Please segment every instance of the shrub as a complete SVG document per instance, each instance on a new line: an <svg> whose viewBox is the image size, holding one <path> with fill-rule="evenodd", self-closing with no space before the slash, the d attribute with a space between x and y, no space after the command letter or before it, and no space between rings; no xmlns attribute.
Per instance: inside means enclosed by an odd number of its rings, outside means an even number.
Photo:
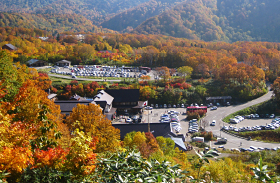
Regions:
<svg viewBox="0 0 280 183"><path fill-rule="evenodd" d="M77 182L72 180L71 179L72 174L69 172L64 172L53 169L47 167L37 168L31 169L29 166L28 168L24 170L23 175L22 173L20 182L23 183L31 183L29 182L38 183L48 183L50 182L63 183Z"/></svg>

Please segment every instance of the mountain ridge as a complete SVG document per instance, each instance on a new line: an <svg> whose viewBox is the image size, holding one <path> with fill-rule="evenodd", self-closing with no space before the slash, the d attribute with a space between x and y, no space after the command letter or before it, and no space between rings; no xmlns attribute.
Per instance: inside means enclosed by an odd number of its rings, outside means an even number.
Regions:
<svg viewBox="0 0 280 183"><path fill-rule="evenodd" d="M35 22L35 26L26 21L26 28L34 26L38 28L66 30L71 30L71 23L67 22L68 16L78 18L73 25L73 31L86 31L95 32L96 30L103 31L117 31L121 33L152 34L159 34L177 37L181 37L206 41L222 41L226 42L247 41L259 41L280 42L280 25L279 21L280 17L278 10L280 7L280 0L271 1L263 0L245 0L247 1L235 0L129 0L103 0L99 1L95 0L39 0L35 1L27 0L14 0L8 1L0 0L0 11L5 12L9 12L15 20L9 21L14 23L0 22L0 26L25 26L19 23L26 16L26 20L32 21L31 14ZM52 19L58 19L66 23L61 25L62 29L57 25L48 22L47 18ZM51 25L46 27L41 25L40 18L34 17L45 17L43 23ZM21 16L15 16L16 13L21 14ZM82 27L80 30L78 24Z"/></svg>

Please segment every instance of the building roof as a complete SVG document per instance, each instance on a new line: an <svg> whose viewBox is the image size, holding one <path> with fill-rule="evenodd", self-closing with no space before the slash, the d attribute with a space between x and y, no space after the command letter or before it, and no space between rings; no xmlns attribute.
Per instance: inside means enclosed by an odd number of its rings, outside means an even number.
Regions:
<svg viewBox="0 0 280 183"><path fill-rule="evenodd" d="M114 98L114 102L138 102L140 94L139 91L139 89L109 89L105 90L105 92L112 96Z"/></svg>
<svg viewBox="0 0 280 183"><path fill-rule="evenodd" d="M71 61L66 60L62 60L57 62L55 63L71 63Z"/></svg>
<svg viewBox="0 0 280 183"><path fill-rule="evenodd" d="M124 138L126 134L134 131L147 132L148 132L148 123L141 123L137 124L113 124L111 125L120 130L121 138L121 139L125 139ZM170 125L170 123L150 123L150 131L153 133L154 137L161 136L165 136L171 132Z"/></svg>
<svg viewBox="0 0 280 183"><path fill-rule="evenodd" d="M26 62L29 64L32 64L38 61L40 61L36 59L32 59Z"/></svg>
<svg viewBox="0 0 280 183"><path fill-rule="evenodd" d="M48 97L48 99L51 99L57 96L57 94L49 94Z"/></svg>
<svg viewBox="0 0 280 183"><path fill-rule="evenodd" d="M206 100L211 100L224 99L232 99L232 97L230 96L218 96L214 97L206 97Z"/></svg>
<svg viewBox="0 0 280 183"><path fill-rule="evenodd" d="M47 62L45 61L44 61L36 59L32 59L26 62L29 64L33 64L39 61L43 62Z"/></svg>
<svg viewBox="0 0 280 183"><path fill-rule="evenodd" d="M50 37L40 37L38 38L44 41L48 39Z"/></svg>
<svg viewBox="0 0 280 183"><path fill-rule="evenodd" d="M74 94L74 95L70 97L70 100L85 101L90 101L88 100L87 99L76 94Z"/></svg>
<svg viewBox="0 0 280 183"><path fill-rule="evenodd" d="M80 101L72 100L68 100L66 101L55 101L55 104L60 105L61 113L68 113L72 112L73 108L77 106L77 104L82 104L87 105L92 102L90 101Z"/></svg>
<svg viewBox="0 0 280 183"><path fill-rule="evenodd" d="M93 101L96 102L103 101L107 101L105 102L109 105L111 105L114 99L114 98L103 90L100 90L94 98Z"/></svg>
<svg viewBox="0 0 280 183"><path fill-rule="evenodd" d="M6 44L3 46L6 46L13 50L16 50L17 49L14 45L10 44Z"/></svg>
<svg viewBox="0 0 280 183"><path fill-rule="evenodd" d="M182 139L183 138L178 138L171 136L170 137L175 143L175 147L176 145L179 149L180 150L187 151L187 149Z"/></svg>

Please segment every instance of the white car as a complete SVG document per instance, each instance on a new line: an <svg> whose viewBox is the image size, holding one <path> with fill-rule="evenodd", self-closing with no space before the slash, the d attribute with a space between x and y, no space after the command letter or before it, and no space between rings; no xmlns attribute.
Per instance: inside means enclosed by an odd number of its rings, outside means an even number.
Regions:
<svg viewBox="0 0 280 183"><path fill-rule="evenodd" d="M153 108L154 107L146 106L145 109L148 110L152 110Z"/></svg>
<svg viewBox="0 0 280 183"><path fill-rule="evenodd" d="M127 118L126 121L128 123L132 123L132 119L131 118Z"/></svg>
<svg viewBox="0 0 280 183"><path fill-rule="evenodd" d="M210 125L211 126L215 126L216 124L216 120L213 120Z"/></svg>
<svg viewBox="0 0 280 183"><path fill-rule="evenodd" d="M229 130L229 127L228 126L224 126L223 129L225 130Z"/></svg>

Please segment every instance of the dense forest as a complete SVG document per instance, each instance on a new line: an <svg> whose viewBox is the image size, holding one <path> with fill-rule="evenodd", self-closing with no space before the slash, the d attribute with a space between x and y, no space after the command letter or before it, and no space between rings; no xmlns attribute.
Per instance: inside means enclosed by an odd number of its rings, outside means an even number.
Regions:
<svg viewBox="0 0 280 183"><path fill-rule="evenodd" d="M250 0L243 1L225 0L178 0L174 1L166 0L138 0L130 1L126 0L120 1L88 1L84 0L74 1L70 0L44 1L0 1L0 11L6 12L1 18L0 26L26 27L27 28L54 29L60 32L67 31L72 27L76 31L108 32L110 29L115 31L142 34L158 34L191 39L197 39L205 41L222 41L226 42L247 41L258 41L279 42L279 34L277 30L279 29L279 17L278 10L280 5L279 1L270 1L262 0L258 1ZM26 20L32 21L35 25L31 25ZM80 28L79 29L79 25L84 25Z"/></svg>
<svg viewBox="0 0 280 183"><path fill-rule="evenodd" d="M181 2L185 1L183 0L152 0L138 6L134 8L129 9L114 16L108 20L103 22L102 22L101 26L105 28L123 32L128 32L135 28L139 25L144 21L152 17L160 14L167 10L168 10L172 8Z"/></svg>
<svg viewBox="0 0 280 183"><path fill-rule="evenodd" d="M97 24L103 21L108 17L125 10L139 5L148 1L149 0L123 0L119 1L113 0L41 0L37 1L29 0L16 0L10 1L0 0L0 11L9 12L21 12L25 13L46 14L79 14L94 22L92 23Z"/></svg>
<svg viewBox="0 0 280 183"><path fill-rule="evenodd" d="M84 40L79 40L74 33L69 32L52 37L52 32L48 32L36 29L12 28L0 28L1 47L5 44L10 43L17 47L17 50L10 53L14 60L26 65L28 60L35 58L46 61L50 64L52 64L63 59L70 60L73 65L91 65L96 64L111 65L148 66L154 69L160 68L167 71L172 74L174 70L185 66L189 67L192 71L189 75L192 79L198 79L197 83L187 83L183 78L176 80L171 80L170 76L161 76L169 79L165 79L153 86L158 86L158 88L153 88L151 83L146 80L138 85L131 86L127 85L123 86L115 86L118 88L122 87L127 88L143 88L143 92L142 99L160 103L171 103L199 101L203 102L206 96L231 95L238 101L245 101L250 100L259 96L266 92L265 85L265 79L273 82L279 76L280 60L279 52L280 44L276 43L262 42L238 42L234 43L194 41L187 39L155 35L150 35L98 33L99 34L90 33L84 34ZM43 41L37 37L42 35L49 36L49 40ZM71 95L71 93L66 94L66 85L62 87L64 91L59 91L61 95ZM93 95L84 90L80 90L80 94L89 96ZM163 95L169 91L169 97ZM148 95L147 92L154 92L153 95ZM77 92L71 89L71 92L77 93Z"/></svg>
<svg viewBox="0 0 280 183"><path fill-rule="evenodd" d="M92 24L92 22L84 17L80 15L76 14L41 14L19 13L10 13L0 12L0 27L5 27L9 26L10 27L33 28L41 29L54 32L64 32L68 31L75 32L113 32L115 31L104 29L103 29Z"/></svg>
<svg viewBox="0 0 280 183"><path fill-rule="evenodd" d="M279 34L277 30L279 26L277 9L279 8L279 1L267 1L263 0L259 1L251 1L211 0L195 0L197 1L183 3L177 6L173 9L165 12L160 15L151 18L144 22L133 31L138 33L153 34L160 34L169 35L177 37L184 37L204 40L205 41L224 41L228 42L243 41L262 41L279 42Z"/></svg>
<svg viewBox="0 0 280 183"><path fill-rule="evenodd" d="M107 88L122 89L138 88L140 92L140 99L167 102L200 102L199 99L218 94L231 94L244 100L249 100L266 92L265 83L266 78L272 81L279 75L280 61L279 49L280 44L267 42L241 42L231 43L194 41L188 39L154 35L87 33L84 40L79 40L75 37L75 33L68 32L53 36L51 31L36 29L16 28L6 27L0 29L0 105L0 182L7 182L59 182L143 182L147 181L154 182L259 182L264 179L278 181L279 170L279 151L263 151L259 153L235 153L231 156L215 159L219 154L212 150L202 152L206 144L190 144L200 147L200 153L194 150L185 152L179 150L172 139L159 136L155 138L152 133L135 131L126 134L124 139L120 139L120 131L112 126L111 122L102 113L100 107L94 104L84 105L77 105L68 116L62 115L59 106L49 99L46 90L50 89L61 97L67 98L75 93L81 95L94 96L98 90ZM160 81L150 82L148 77L139 78L139 82L121 83L94 82L82 83L75 80L68 84L60 82L53 82L46 73L26 66L27 61L32 58L38 58L52 64L62 59L72 60L72 64L84 65L89 64L150 66L157 72L162 73ZM211 132L201 132L202 136L209 140L215 140ZM14 50L6 50L1 47L8 43L12 44L18 48ZM177 77L170 77L176 68L181 75ZM38 36L46 36L50 38L44 41ZM279 86L279 77L273 85ZM264 173L259 178L260 169Z"/></svg>

